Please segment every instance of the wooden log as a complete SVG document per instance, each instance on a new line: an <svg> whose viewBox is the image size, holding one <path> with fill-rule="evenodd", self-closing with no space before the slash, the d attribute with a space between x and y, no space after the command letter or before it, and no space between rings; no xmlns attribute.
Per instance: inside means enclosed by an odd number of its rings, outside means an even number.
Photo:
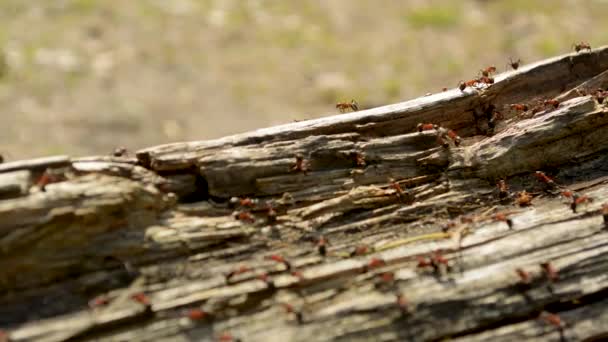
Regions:
<svg viewBox="0 0 608 342"><path fill-rule="evenodd" d="M78 158L54 170L48 184L34 186L24 172L18 196L0 201L0 306L0 324L11 341L143 340L288 340L292 341L369 340L511 340L523 337L532 341L579 340L605 337L608 291L606 252L608 248L608 110L605 103L575 90L602 85L608 68L607 47L558 57L495 76L495 84L449 91L403 103L353 113L270 128L210 141L170 144L137 151L137 160L111 157ZM39 173L50 164L26 162L22 168ZM416 123L432 123L441 126L418 132ZM510 106L519 103L528 105L521 113ZM501 111L502 119L491 118L495 111ZM448 130L457 129L458 138Z"/></svg>

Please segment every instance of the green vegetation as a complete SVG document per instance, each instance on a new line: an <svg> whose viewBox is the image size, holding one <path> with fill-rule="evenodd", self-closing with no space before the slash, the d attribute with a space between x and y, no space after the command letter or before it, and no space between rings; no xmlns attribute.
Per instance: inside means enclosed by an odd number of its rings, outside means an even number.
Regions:
<svg viewBox="0 0 608 342"><path fill-rule="evenodd" d="M426 27L443 29L444 28L449 28L458 25L462 17L460 9L456 7L448 6L430 6L412 10L406 16L407 23L411 25L415 28L421 28Z"/></svg>

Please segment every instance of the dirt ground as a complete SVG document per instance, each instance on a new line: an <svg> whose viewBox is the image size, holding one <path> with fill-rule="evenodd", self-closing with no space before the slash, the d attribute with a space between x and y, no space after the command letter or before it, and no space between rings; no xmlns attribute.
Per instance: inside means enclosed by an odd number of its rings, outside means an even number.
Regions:
<svg viewBox="0 0 608 342"><path fill-rule="evenodd" d="M0 152L8 160L55 154L85 155L105 154L122 145L132 150L168 142L208 139L262 127L337 113L334 103L355 99L365 108L402 101L447 87L455 87L458 81L473 78L481 67L493 65L504 71L510 56L528 62L571 51L573 42L586 41L593 46L608 44L608 2L600 0L528 0L396 1L312 0L308 1L170 0L107 1L81 0L1 0L0 5L0 56Z"/></svg>

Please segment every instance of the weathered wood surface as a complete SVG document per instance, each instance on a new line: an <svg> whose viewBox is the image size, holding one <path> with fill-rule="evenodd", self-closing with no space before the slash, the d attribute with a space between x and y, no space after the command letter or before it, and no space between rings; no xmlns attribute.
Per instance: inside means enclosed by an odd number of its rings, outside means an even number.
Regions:
<svg viewBox="0 0 608 342"><path fill-rule="evenodd" d="M170 144L135 152L138 158L122 157L57 158L0 164L0 327L0 341L70 341L98 339L119 341L178 340L308 341L313 340L509 340L520 339L544 341L598 339L608 334L608 225L604 205L608 200L608 109L591 91L607 87L608 47L557 57L496 76L496 84L463 91L455 89L400 104L260 130L212 141ZM464 138L460 145L439 146L437 130L416 131L419 122L430 122L454 129ZM572 207L566 190L594 200ZM560 98L559 107L543 106L533 113L537 100ZM494 107L505 117L492 129L488 124ZM511 103L530 103L529 111L519 114L509 108ZM539 169L553 176L556 182L541 182L534 175ZM518 206L518 200L525 189L533 198L529 206ZM510 188L501 194L495 185L505 178ZM232 196L255 198L256 202L239 204ZM553 277L540 266L548 262L558 273ZM517 268L526 273L526 279L518 277ZM299 167L295 156L304 157Z"/></svg>

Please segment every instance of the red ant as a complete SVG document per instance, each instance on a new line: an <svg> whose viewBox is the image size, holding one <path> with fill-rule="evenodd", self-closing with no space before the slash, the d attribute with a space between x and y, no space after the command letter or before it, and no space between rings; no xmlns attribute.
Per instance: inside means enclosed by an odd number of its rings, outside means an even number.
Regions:
<svg viewBox="0 0 608 342"><path fill-rule="evenodd" d="M103 296L100 296L93 299L88 302L88 306L91 308L95 308L107 305L109 303L109 299L107 297Z"/></svg>
<svg viewBox="0 0 608 342"><path fill-rule="evenodd" d="M509 188L506 182L506 181L501 179L501 180L498 181L497 185L499 192L499 198L502 199L506 198L509 194L508 192Z"/></svg>
<svg viewBox="0 0 608 342"><path fill-rule="evenodd" d="M379 275L383 282L388 283L390 283L394 281L395 277L393 272L385 272Z"/></svg>
<svg viewBox="0 0 608 342"><path fill-rule="evenodd" d="M582 50L588 49L587 50L591 51L591 47L588 43L584 42L579 42L581 43L574 43L572 46L577 53L578 53Z"/></svg>
<svg viewBox="0 0 608 342"><path fill-rule="evenodd" d="M593 199L586 195L580 196L574 194L572 198L571 208L574 214L575 213L577 212L577 206L581 204L593 202Z"/></svg>
<svg viewBox="0 0 608 342"><path fill-rule="evenodd" d="M559 280L559 274L558 272L550 262L545 262L540 264L540 265L548 279L552 282L558 280Z"/></svg>
<svg viewBox="0 0 608 342"><path fill-rule="evenodd" d="M483 77L487 77L491 74L496 72L496 70L497 70L495 66L490 66L484 69L480 70Z"/></svg>
<svg viewBox="0 0 608 342"><path fill-rule="evenodd" d="M544 172L540 171L536 171L535 174L535 175L540 182L547 184L554 184L554 180L546 175Z"/></svg>
<svg viewBox="0 0 608 342"><path fill-rule="evenodd" d="M523 112L528 110L530 108L525 104L512 104L511 103L510 108L516 111Z"/></svg>
<svg viewBox="0 0 608 342"><path fill-rule="evenodd" d="M267 258L276 262L284 264L286 268L286 270L291 270L291 265L284 257L280 255L274 254L275 255L271 255L268 257Z"/></svg>
<svg viewBox="0 0 608 342"><path fill-rule="evenodd" d="M472 79L474 80L471 80L464 82L461 81L458 86L458 88L462 91L463 91L468 87L474 87L478 82L478 80L476 79Z"/></svg>
<svg viewBox="0 0 608 342"><path fill-rule="evenodd" d="M513 70L517 70L519 68L521 61L521 59L514 60L511 58L509 58L509 64Z"/></svg>
<svg viewBox="0 0 608 342"><path fill-rule="evenodd" d="M574 194L571 190L564 190L559 193L565 198L571 198L575 195Z"/></svg>
<svg viewBox="0 0 608 342"><path fill-rule="evenodd" d="M369 262L366 267L367 269L371 269L379 267L386 265L386 263L383 259L379 258L372 258Z"/></svg>
<svg viewBox="0 0 608 342"><path fill-rule="evenodd" d="M365 167L366 165L365 157L362 153L358 152L352 152L351 155L353 158L357 167Z"/></svg>
<svg viewBox="0 0 608 342"><path fill-rule="evenodd" d="M595 94L594 97L598 103L598 104L602 104L603 103L606 96L607 92L602 90L603 89L597 89Z"/></svg>
<svg viewBox="0 0 608 342"><path fill-rule="evenodd" d="M325 257L327 253L327 240L322 236L318 239L317 245L318 252L321 256Z"/></svg>
<svg viewBox="0 0 608 342"><path fill-rule="evenodd" d="M40 190L44 192L46 191L46 187L47 185L52 183L59 182L60 178L58 176L52 175L47 169L40 177L36 183L36 184Z"/></svg>
<svg viewBox="0 0 608 342"><path fill-rule="evenodd" d="M401 311L402 313L406 313L408 311L409 303L405 296L401 293L397 293L399 294L396 294L396 301L397 305Z"/></svg>
<svg viewBox="0 0 608 342"><path fill-rule="evenodd" d="M240 266L240 267L236 269L231 271L225 275L226 280L227 282L231 280L230 279L236 275L242 274L245 273L252 271L252 269L246 266Z"/></svg>
<svg viewBox="0 0 608 342"><path fill-rule="evenodd" d="M513 225L513 223L511 219L507 217L508 216L504 213L497 213L493 215L492 219L495 221L499 221L507 223L509 229L512 229Z"/></svg>
<svg viewBox="0 0 608 342"><path fill-rule="evenodd" d="M483 76L478 79L479 84L480 83L484 83L490 85L490 84L494 84L494 78L485 76Z"/></svg>
<svg viewBox="0 0 608 342"><path fill-rule="evenodd" d="M522 284L527 285L531 283L531 278L530 274L526 271L520 268L517 268L515 271L519 277L521 281Z"/></svg>
<svg viewBox="0 0 608 342"><path fill-rule="evenodd" d="M190 320L197 321L205 319L208 315L205 311L196 308L192 308L192 309L187 310L183 316L187 316Z"/></svg>
<svg viewBox="0 0 608 342"><path fill-rule="evenodd" d="M461 137L458 136L456 132L452 130L448 130L444 128L441 128L438 133L437 140L439 144L445 148L449 148L449 144L447 140L445 139L446 137L453 141L454 145L457 147L459 146L462 140Z"/></svg>
<svg viewBox="0 0 608 342"><path fill-rule="evenodd" d="M137 302L146 306L150 306L151 303L150 302L149 297L145 294L141 292L139 293L138 293L131 295L131 299L132 299Z"/></svg>
<svg viewBox="0 0 608 342"><path fill-rule="evenodd" d="M428 267L432 265L432 261L429 260L431 259L428 259L422 256L418 256L417 259L418 261L417 268L424 268Z"/></svg>
<svg viewBox="0 0 608 342"><path fill-rule="evenodd" d="M399 183L394 179L393 178L389 178L389 188L393 189L399 198L401 199L404 194L404 190L401 187Z"/></svg>
<svg viewBox="0 0 608 342"><path fill-rule="evenodd" d="M452 139L455 145L455 146L459 146L461 142L462 139L457 135L455 131L451 130L449 130L447 134L450 139Z"/></svg>
<svg viewBox="0 0 608 342"><path fill-rule="evenodd" d="M522 207L531 205L532 197L527 191L523 190L524 191L519 192L516 199L517 204Z"/></svg>
<svg viewBox="0 0 608 342"><path fill-rule="evenodd" d="M226 332L225 332L218 336L218 341L221 342L239 342L242 340L239 338L234 338L230 333Z"/></svg>
<svg viewBox="0 0 608 342"><path fill-rule="evenodd" d="M360 245L356 247L350 254L351 257L356 256L364 255L368 253L369 251L369 247L366 245Z"/></svg>
<svg viewBox="0 0 608 342"><path fill-rule="evenodd" d="M418 133L419 132L431 130L436 130L440 127L438 125L430 123L419 123L417 126Z"/></svg>
<svg viewBox="0 0 608 342"><path fill-rule="evenodd" d="M559 329L562 330L565 325L565 324L561 319L559 315L550 313L548 312L542 312L539 314L539 318L544 320L547 323L554 326Z"/></svg>
<svg viewBox="0 0 608 342"><path fill-rule="evenodd" d="M257 276L257 278L265 283L269 289L274 289L275 287L275 285L273 281L268 275L266 272L263 273Z"/></svg>
<svg viewBox="0 0 608 342"><path fill-rule="evenodd" d="M303 322L303 318L302 313L300 310L296 310L291 304L287 303L283 303L283 306L286 312L292 314L294 314L297 322L300 323L302 323Z"/></svg>
<svg viewBox="0 0 608 342"><path fill-rule="evenodd" d="M352 98L350 103L346 102L340 102L336 104L336 108L340 110L340 112L344 113L346 110L350 109L353 111L357 111L359 110L358 103L353 99Z"/></svg>
<svg viewBox="0 0 608 342"><path fill-rule="evenodd" d="M310 169L308 164L304 159L304 157L300 154L295 155L296 160L295 164L290 168L290 171L295 171L302 172L306 175Z"/></svg>
<svg viewBox="0 0 608 342"><path fill-rule="evenodd" d="M504 116L500 112L493 110L490 118L488 121L488 126L490 129L494 129L497 121L504 119Z"/></svg>
<svg viewBox="0 0 608 342"><path fill-rule="evenodd" d="M275 223L277 220L277 214L271 204L267 204L267 219L269 224Z"/></svg>
<svg viewBox="0 0 608 342"><path fill-rule="evenodd" d="M555 109L559 107L560 103L560 101L553 99L548 99L550 100L545 100L543 103L544 106L553 106Z"/></svg>
<svg viewBox="0 0 608 342"><path fill-rule="evenodd" d="M249 223L254 223L255 221L255 219L251 213L246 211L239 211L234 213L234 217L235 219Z"/></svg>

